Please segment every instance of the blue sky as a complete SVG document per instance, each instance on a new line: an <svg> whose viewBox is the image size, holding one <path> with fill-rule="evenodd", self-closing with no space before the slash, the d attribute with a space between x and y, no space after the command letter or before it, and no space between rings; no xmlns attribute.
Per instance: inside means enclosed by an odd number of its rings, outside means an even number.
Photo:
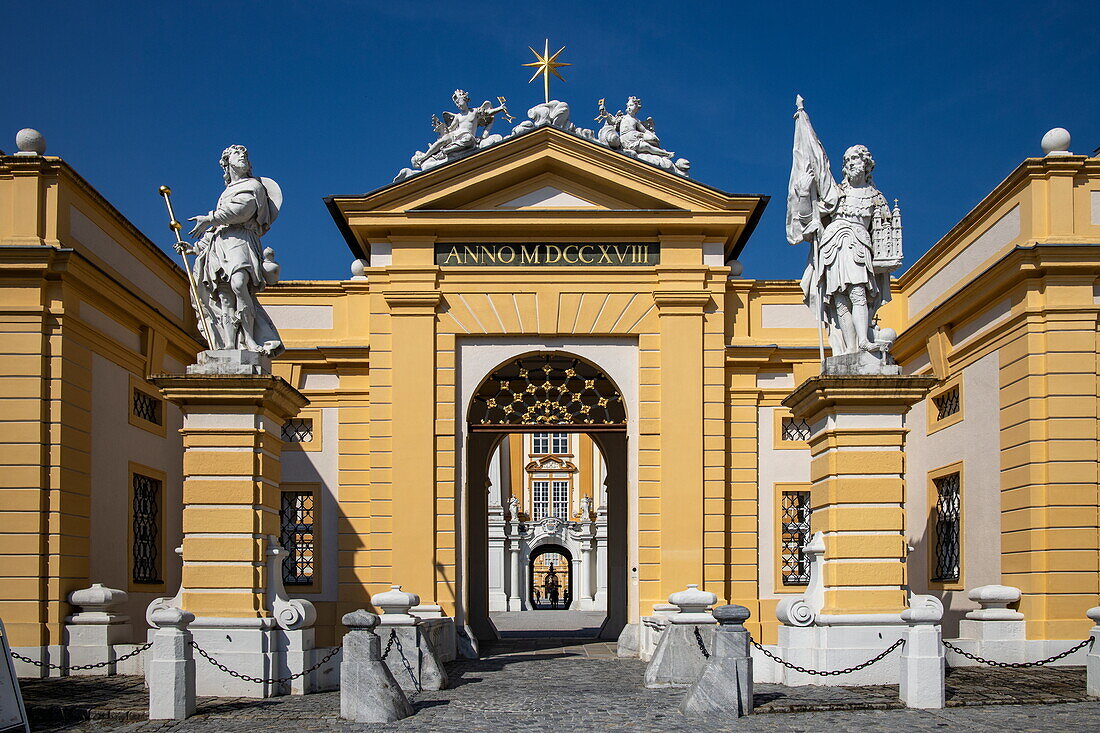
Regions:
<svg viewBox="0 0 1100 733"><path fill-rule="evenodd" d="M345 278L351 256L323 204L324 195L362 193L382 186L433 138L429 117L451 107L450 94L458 86L470 91L475 103L505 95L514 114L541 100L541 84L528 84L529 45L565 45L566 83L555 82L551 95L570 102L576 122L588 123L601 96L616 110L630 94L642 97L665 146L692 161L693 178L726 191L769 194L773 198L742 258L747 278L797 278L806 254L785 244L783 225L795 92L803 94L814 124L834 162L851 143L866 143L877 160L876 183L888 197L901 199L908 264L915 260L1028 155L1038 155L1042 133L1057 125L1071 130L1074 152L1090 153L1100 145L1098 15L1092 2L907 3L565 2L182 2L178 3L0 2L0 26L8 30L0 47L0 148L13 153L15 131L30 125L46 134L50 154L61 155L157 243L171 243L156 186L169 184L180 216L210 210L221 189L218 155L228 143L248 145L257 174L276 178L287 196L282 215L264 242L276 248L286 279Z"/></svg>

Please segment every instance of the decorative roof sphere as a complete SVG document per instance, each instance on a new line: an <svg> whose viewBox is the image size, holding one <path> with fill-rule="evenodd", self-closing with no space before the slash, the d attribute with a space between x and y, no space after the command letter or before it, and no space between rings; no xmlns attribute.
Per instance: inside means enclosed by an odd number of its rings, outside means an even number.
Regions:
<svg viewBox="0 0 1100 733"><path fill-rule="evenodd" d="M743 274L744 269L743 265L740 261L736 260L732 260L727 263L731 270L730 275L732 277L738 277Z"/></svg>
<svg viewBox="0 0 1100 733"><path fill-rule="evenodd" d="M1070 133L1064 128L1057 127L1048 131L1042 138L1041 145L1043 151L1045 155L1068 155L1071 141Z"/></svg>
<svg viewBox="0 0 1100 733"><path fill-rule="evenodd" d="M352 279L366 279L365 274L365 270L368 264L366 260L362 259L357 259L352 261L350 268Z"/></svg>
<svg viewBox="0 0 1100 733"><path fill-rule="evenodd" d="M18 152L27 155L41 155L45 153L46 149L46 144L44 136L37 130L30 128L24 128L17 133L15 139Z"/></svg>

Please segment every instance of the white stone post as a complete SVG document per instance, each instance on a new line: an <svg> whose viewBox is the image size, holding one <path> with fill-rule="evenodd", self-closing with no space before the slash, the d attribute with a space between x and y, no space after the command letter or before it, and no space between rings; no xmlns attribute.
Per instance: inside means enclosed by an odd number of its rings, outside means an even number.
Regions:
<svg viewBox="0 0 1100 733"><path fill-rule="evenodd" d="M579 582L579 592L580 602L577 607L580 610L593 610L593 605L592 588L593 554L590 540L585 540L581 548L581 556Z"/></svg>
<svg viewBox="0 0 1100 733"><path fill-rule="evenodd" d="M392 585L390 591L374 595L371 600L372 604L383 611L378 625L382 643L390 649L383 660L402 689L407 691L436 690L447 688L448 677L422 620L410 613L410 609L421 602L417 594L402 591L400 585ZM394 642L390 646L391 636Z"/></svg>
<svg viewBox="0 0 1100 733"><path fill-rule="evenodd" d="M508 603L508 610L513 612L517 611L524 610L525 603L524 599L526 595L521 588L521 554L518 540L513 539L509 548L510 562L510 583Z"/></svg>
<svg viewBox="0 0 1100 733"><path fill-rule="evenodd" d="M742 624L750 617L750 609L739 605L724 605L714 609L713 616L719 624L707 664L699 680L691 687L681 703L680 710L684 715L727 716L731 714L739 717L751 714L753 707L753 674L748 632Z"/></svg>
<svg viewBox="0 0 1100 733"><path fill-rule="evenodd" d="M149 720L167 719L181 720L187 718L196 711L196 689L195 666L191 644L192 636L187 627L196 618L192 613L172 607L156 609L150 614L152 622L157 628L153 635L153 646L149 652L151 656L146 665L146 678L149 691Z"/></svg>
<svg viewBox="0 0 1100 733"><path fill-rule="evenodd" d="M645 687L650 688L673 687L686 687L695 683L701 676L707 661L700 648L695 632L699 631L705 648L712 649L715 633L715 618L708 609L718 600L715 594L699 590L697 585L691 584L685 590L669 595L669 602L679 608L679 612L669 616L669 623L660 638L645 671Z"/></svg>
<svg viewBox="0 0 1100 733"><path fill-rule="evenodd" d="M127 592L109 588L100 583L94 583L91 587L69 593L69 603L80 608L80 612L67 617L64 631L69 667L107 662L105 666L92 669L69 671L74 675L113 675L117 673L114 662L117 656L113 645L131 642L132 628L128 616L112 613L111 608L127 600Z"/></svg>
<svg viewBox="0 0 1100 733"><path fill-rule="evenodd" d="M945 668L941 626L942 610L929 604L905 609L900 616L908 625L905 635L900 664L901 672L899 697L909 708L938 709L945 707Z"/></svg>
<svg viewBox="0 0 1100 733"><path fill-rule="evenodd" d="M1022 613L1008 608L1009 604L1020 600L1021 591L1013 587L998 585L986 585L972 589L968 594L969 599L980 604L981 608L967 612L959 627L959 639L954 642L960 648L977 655L1005 662L1026 662L1026 624ZM965 666L973 663L955 652L948 652L948 659L952 666Z"/></svg>
<svg viewBox="0 0 1100 733"><path fill-rule="evenodd" d="M350 630L343 638L343 658L341 664L341 678L340 695L341 717L355 722L374 723L394 722L413 714L413 709L404 693L381 658L381 640L374 630L379 622L379 616L364 610L358 610L343 616L342 623Z"/></svg>
<svg viewBox="0 0 1100 733"><path fill-rule="evenodd" d="M1087 695L1094 697L1100 697L1100 606L1091 608L1087 612L1087 617L1095 623L1090 631L1092 642L1086 657Z"/></svg>

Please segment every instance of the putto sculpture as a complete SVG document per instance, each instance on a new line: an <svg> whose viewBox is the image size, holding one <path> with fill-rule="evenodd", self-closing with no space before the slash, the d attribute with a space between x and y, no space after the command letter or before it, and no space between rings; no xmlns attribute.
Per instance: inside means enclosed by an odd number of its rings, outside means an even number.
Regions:
<svg viewBox="0 0 1100 733"><path fill-rule="evenodd" d="M671 160L675 154L662 148L660 141L655 132L655 127L652 117L641 120L638 115L642 106L641 98L630 96L627 101L625 113L621 110L611 115L606 109L604 99L599 100L597 121L603 121L604 125L598 133L598 141L613 149L619 150L628 155L684 176L691 165L686 160L681 158L673 164Z"/></svg>
<svg viewBox="0 0 1100 733"><path fill-rule="evenodd" d="M261 240L277 217L282 204L282 191L272 179L254 177L246 147L232 144L222 152L220 162L226 187L212 211L189 218L195 224L189 236L199 238L193 245L177 240L176 249L182 256L196 255L194 270L190 272L194 305L210 349L251 352L270 357L281 353L284 347L277 330L255 295L278 280L279 268L271 248L261 249ZM173 216L173 228L179 227Z"/></svg>
<svg viewBox="0 0 1100 733"><path fill-rule="evenodd" d="M883 195L873 184L874 159L865 145L854 145L846 150L843 161L844 180L838 184L832 177L828 159L804 109L802 96L797 96L793 156L788 195L787 238L792 246L806 241L812 246L801 284L805 302L828 329L832 356L826 360L821 346L824 373L897 374L899 370L888 351L896 335L893 330L874 326L877 309L890 300L890 276L902 263L901 215L897 203L892 211Z"/></svg>
<svg viewBox="0 0 1100 733"><path fill-rule="evenodd" d="M504 136L489 134L497 114L513 120L508 114L504 97L498 97L498 106L494 107L488 100L479 106L471 109L469 93L459 88L452 94L452 99L458 109L458 113L442 112L442 122L438 116L432 115L432 126L438 137L424 152L418 151L411 158L412 169L426 170L464 156L502 140Z"/></svg>

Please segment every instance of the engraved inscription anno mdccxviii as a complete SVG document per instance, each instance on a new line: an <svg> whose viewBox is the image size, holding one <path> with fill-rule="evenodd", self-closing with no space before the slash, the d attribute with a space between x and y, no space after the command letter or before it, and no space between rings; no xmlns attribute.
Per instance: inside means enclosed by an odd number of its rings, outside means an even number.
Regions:
<svg viewBox="0 0 1100 733"><path fill-rule="evenodd" d="M498 243L436 243L435 248L435 263L440 266L556 266L560 267L593 266L652 266L660 263L660 247L658 242L566 243Z"/></svg>

